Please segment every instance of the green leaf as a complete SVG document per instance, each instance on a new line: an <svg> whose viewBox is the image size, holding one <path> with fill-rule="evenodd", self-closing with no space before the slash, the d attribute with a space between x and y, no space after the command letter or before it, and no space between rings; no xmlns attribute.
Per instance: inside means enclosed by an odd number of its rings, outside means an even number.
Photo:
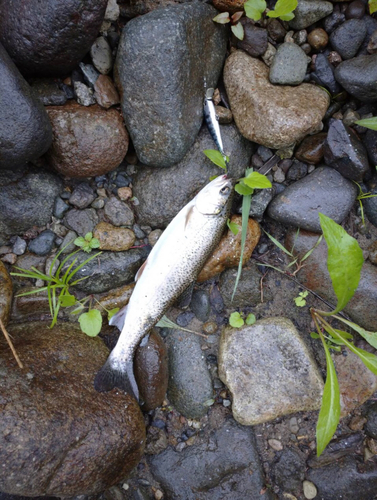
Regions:
<svg viewBox="0 0 377 500"><path fill-rule="evenodd" d="M370 15L371 15L377 11L377 0L369 0L368 4L369 6Z"/></svg>
<svg viewBox="0 0 377 500"><path fill-rule="evenodd" d="M60 303L62 307L68 307L73 306L76 302L76 297L71 294L67 291L63 294L63 293L60 294L59 299Z"/></svg>
<svg viewBox="0 0 377 500"><path fill-rule="evenodd" d="M265 0L248 0L244 5L244 9L247 17L248 17L254 20L254 21L258 21L262 17L262 13L264 12L266 8L266 4Z"/></svg>
<svg viewBox="0 0 377 500"><path fill-rule="evenodd" d="M237 328L239 328L243 326L244 325L244 321L239 312L232 312L229 318L229 323L232 327Z"/></svg>
<svg viewBox="0 0 377 500"><path fill-rule="evenodd" d="M370 118L362 119L355 122L356 124L373 130L377 130L377 117L372 117ZM369 2L370 9L372 3L374 4L374 10L373 12L377 11L377 0L373 0L375 2Z"/></svg>
<svg viewBox="0 0 377 500"><path fill-rule="evenodd" d="M340 321L341 321L349 326L358 333L372 346L376 349L377 349L377 332L371 332L366 330L358 325L339 316L333 316Z"/></svg>
<svg viewBox="0 0 377 500"><path fill-rule="evenodd" d="M294 299L296 306L300 307L304 307L306 305L306 301L305 299L308 295L309 292L306 290L304 291L299 293L299 296L295 298Z"/></svg>
<svg viewBox="0 0 377 500"><path fill-rule="evenodd" d="M338 300L336 308L333 312L328 314L334 314L342 310L354 294L359 284L361 268L364 261L362 251L358 243L353 237L349 236L344 229L330 218L319 212L320 223L328 248L328 252L327 265L332 282L334 290Z"/></svg>
<svg viewBox="0 0 377 500"><path fill-rule="evenodd" d="M235 191L239 194L246 196L253 194L254 191L255 190L247 186L242 182L239 182L239 183L235 185Z"/></svg>
<svg viewBox="0 0 377 500"><path fill-rule="evenodd" d="M237 24L231 26L231 30L236 37L237 38L240 40L243 40L244 38L244 30L242 25L239 21Z"/></svg>
<svg viewBox="0 0 377 500"><path fill-rule="evenodd" d="M226 169L226 165L225 160L221 153L217 150L212 149L208 149L203 151L203 152L213 163L221 168Z"/></svg>
<svg viewBox="0 0 377 500"><path fill-rule="evenodd" d="M256 322L256 318L254 314L252 313L250 313L246 318L245 323L248 325L252 325Z"/></svg>
<svg viewBox="0 0 377 500"><path fill-rule="evenodd" d="M225 24L230 22L229 12L223 12L219 14L212 19L213 21L218 23L221 24Z"/></svg>
<svg viewBox="0 0 377 500"><path fill-rule="evenodd" d="M327 367L327 375L322 400L321 408L319 414L316 430L317 446L317 456L320 456L336 431L340 416L340 393L335 368L328 348L321 334L321 339L325 350Z"/></svg>
<svg viewBox="0 0 377 500"><path fill-rule="evenodd" d="M85 234L85 239L88 243L89 242L92 240L93 236L92 232L89 232Z"/></svg>
<svg viewBox="0 0 377 500"><path fill-rule="evenodd" d="M93 309L89 311L80 315L78 319L82 331L91 337L95 337L100 333L102 325L102 317L100 311L96 309Z"/></svg>
<svg viewBox="0 0 377 500"><path fill-rule="evenodd" d="M267 13L267 17L272 17L274 18L279 17L283 20L288 21L294 18L294 14L291 13L295 10L297 6L298 2L297 0L278 0L275 6L275 9Z"/></svg>
<svg viewBox="0 0 377 500"><path fill-rule="evenodd" d="M83 237L79 237L75 239L74 242L75 245L81 247L86 243L85 239Z"/></svg>
<svg viewBox="0 0 377 500"><path fill-rule="evenodd" d="M198 334L197 332L182 327L172 321L164 315L155 326L162 328L178 329L179 330L185 331L191 333Z"/></svg>
<svg viewBox="0 0 377 500"><path fill-rule="evenodd" d="M218 177L220 177L218 175L214 175L210 177L209 180L210 181L211 181L217 178Z"/></svg>
<svg viewBox="0 0 377 500"><path fill-rule="evenodd" d="M257 172L251 172L248 176L242 179L241 180L248 186L254 189L262 189L271 188L272 186L271 182L269 180L266 176L261 174Z"/></svg>
<svg viewBox="0 0 377 500"><path fill-rule="evenodd" d="M311 338L316 339L320 338L321 337L317 334L319 333L311 332L310 334Z"/></svg>
<svg viewBox="0 0 377 500"><path fill-rule="evenodd" d="M114 308L108 311L107 310L108 316L108 321L112 320L110 319L121 309L118 307L116 308Z"/></svg>
<svg viewBox="0 0 377 500"><path fill-rule="evenodd" d="M93 249L98 248L100 247L100 243L98 239L96 238L92 238L92 240L90 242L90 248Z"/></svg>
<svg viewBox="0 0 377 500"><path fill-rule="evenodd" d="M238 283L241 275L243 262L243 258L246 240L248 225L249 216L251 203L251 195L243 196L242 203L242 222L241 245L241 251L237 274L233 291L231 300L233 300L235 293L237 289Z"/></svg>
<svg viewBox="0 0 377 500"><path fill-rule="evenodd" d="M292 253L287 249L276 239L271 235L265 231L264 231L265 233L272 242L281 250L288 255L292 257L294 257Z"/></svg>
<svg viewBox="0 0 377 500"><path fill-rule="evenodd" d="M240 227L239 225L235 223L230 221L230 219L227 220L227 225L230 231L235 235L237 235L239 232Z"/></svg>

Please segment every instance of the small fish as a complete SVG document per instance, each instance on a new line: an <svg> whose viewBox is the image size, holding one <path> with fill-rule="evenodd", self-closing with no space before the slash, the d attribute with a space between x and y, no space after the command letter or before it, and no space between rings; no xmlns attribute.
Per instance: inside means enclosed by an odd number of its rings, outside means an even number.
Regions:
<svg viewBox="0 0 377 500"><path fill-rule="evenodd" d="M227 164L226 156L224 152L222 140L221 136L220 127L213 100L214 88L209 88L206 92L204 103L204 115L208 128L215 143L219 151Z"/></svg>
<svg viewBox="0 0 377 500"><path fill-rule="evenodd" d="M233 181L224 175L215 179L203 188L177 215L167 227L135 277L136 284L128 305L120 311L111 319L110 324L114 324L122 331L118 342L104 365L95 377L94 386L100 392L108 391L115 387L122 389L138 398L138 389L133 371L133 360L135 349L153 326L158 322L168 308L190 285L197 277L205 262L219 241L229 215L233 190Z"/></svg>

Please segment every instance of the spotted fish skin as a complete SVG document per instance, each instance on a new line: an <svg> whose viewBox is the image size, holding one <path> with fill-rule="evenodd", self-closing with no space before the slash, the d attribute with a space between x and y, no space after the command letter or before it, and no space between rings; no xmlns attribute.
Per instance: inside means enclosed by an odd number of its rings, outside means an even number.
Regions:
<svg viewBox="0 0 377 500"><path fill-rule="evenodd" d="M94 383L96 389L101 392L117 387L131 393L138 399L138 389L133 373L133 359L135 350L143 338L159 320L170 306L197 277L208 257L219 242L229 216L233 191L233 182L225 175L215 179L201 190L196 197L183 208L171 222L165 230L136 276L136 284L128 305L113 318L110 324L115 324L122 330L119 340L105 364L97 374Z"/></svg>

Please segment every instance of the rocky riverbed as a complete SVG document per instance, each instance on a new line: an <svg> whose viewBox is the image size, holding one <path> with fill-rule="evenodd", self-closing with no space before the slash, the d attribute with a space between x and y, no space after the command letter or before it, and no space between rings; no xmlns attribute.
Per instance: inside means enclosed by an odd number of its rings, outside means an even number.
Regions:
<svg viewBox="0 0 377 500"><path fill-rule="evenodd" d="M360 191L377 194L377 132L357 125L357 120L377 116L377 21L365 1L299 0L291 22L264 16L257 23L243 16L244 40L235 39L228 26L212 22L217 13L242 11L243 1L115 0L18 1L0 0L0 315L23 365L21 369L0 333L0 500L28 497L72 498L83 500L304 500L372 500L377 498L377 378L347 350L332 353L340 384L342 417L332 442L317 459L315 430L326 372L325 356L319 341L309 335L314 328L308 308L336 302L326 265L327 247L323 240L296 273L284 274L268 266L285 270L290 258L267 238L266 231L300 258L317 243L320 230L318 211L330 216L358 240L365 256L360 285L344 312L362 327L377 332L377 197L359 199ZM232 295L240 253L240 236L228 230L201 272L191 296L182 298L166 313L181 329L155 328L147 344L136 351L134 368L143 404L117 389L103 395L94 391L93 380L120 333L108 325L104 311L125 305L131 297L135 275L171 218L220 170L202 152L216 147L203 119L203 98L208 87L214 87L225 152L230 156L230 176L241 178L246 168L265 169L273 187L253 193L242 275L233 301ZM75 278L86 278L70 289L80 301L87 296L104 317L100 337L92 338L82 333L72 309L61 309L53 330L46 292L19 297L20 293L44 288L45 281L10 275L20 268L48 273L58 251L60 263L78 248L72 241L91 232L98 241L101 254L81 267ZM237 329L229 326L229 314L234 311L256 315L257 323ZM241 224L241 197L235 197L231 222ZM308 288L305 306L297 307L294 299ZM361 337L355 335L355 345L374 352ZM94 253L77 252L77 266Z"/></svg>

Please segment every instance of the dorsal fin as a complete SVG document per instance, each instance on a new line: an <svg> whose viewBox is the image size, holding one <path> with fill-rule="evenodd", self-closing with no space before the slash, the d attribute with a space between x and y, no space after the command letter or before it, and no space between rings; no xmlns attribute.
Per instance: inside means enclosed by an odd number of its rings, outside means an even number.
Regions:
<svg viewBox="0 0 377 500"><path fill-rule="evenodd" d="M141 276L147 264L148 260L148 258L141 266L138 270L135 276L135 281L136 283Z"/></svg>

